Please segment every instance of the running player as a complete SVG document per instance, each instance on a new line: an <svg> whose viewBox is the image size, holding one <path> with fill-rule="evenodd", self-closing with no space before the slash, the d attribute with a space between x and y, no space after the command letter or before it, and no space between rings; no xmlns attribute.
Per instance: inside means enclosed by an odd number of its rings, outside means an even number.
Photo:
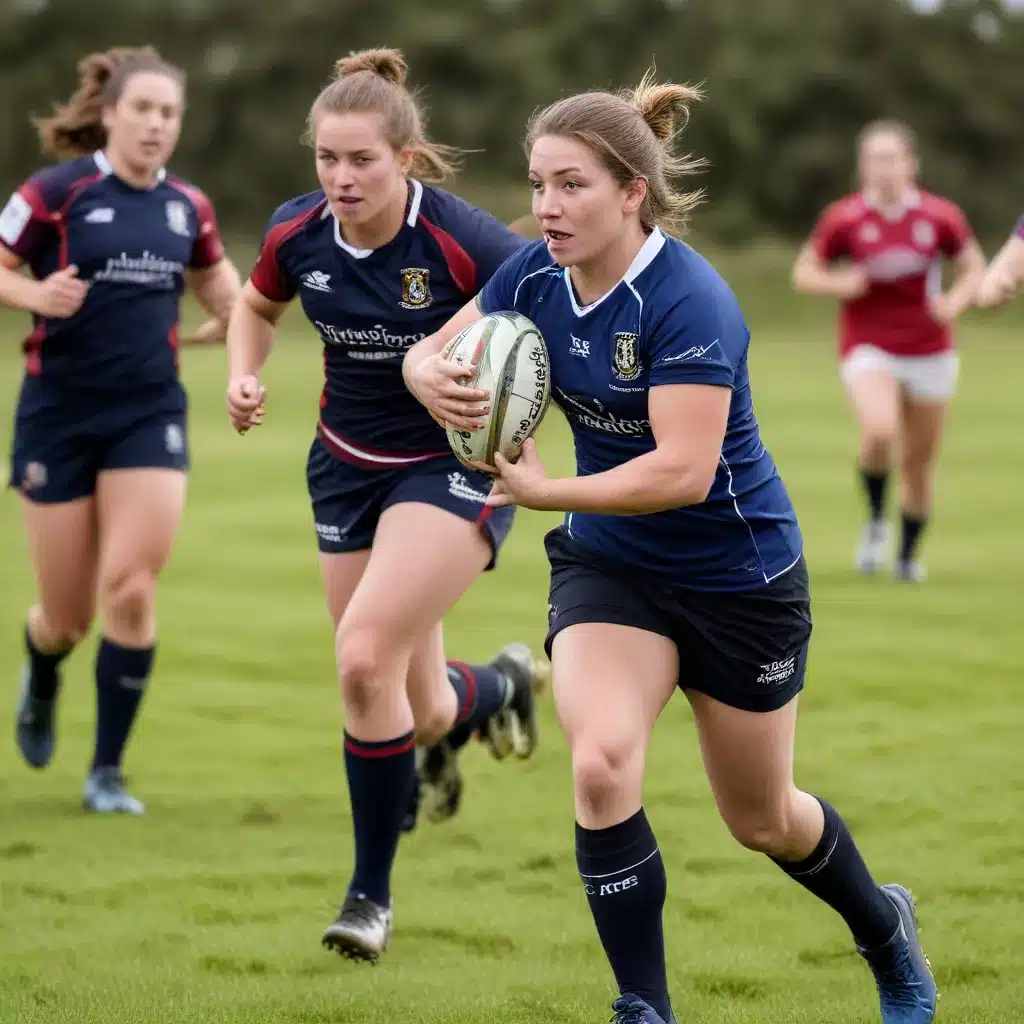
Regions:
<svg viewBox="0 0 1024 1024"><path fill-rule="evenodd" d="M697 90L645 80L630 99L598 91L569 97L534 115L527 134L533 207L545 237L514 256L444 329L411 350L404 363L408 385L437 417L471 430L488 396L454 380L466 374L438 354L448 338L484 314L513 309L534 320L549 345L553 396L572 425L579 475L555 480L546 475L531 440L514 466L499 458L491 505L568 511L565 523L546 536L551 575L549 638L557 713L572 747L578 867L594 920L621 991L614 1007L618 1024L661 1024L674 1020L667 987L662 926L666 881L663 859L642 805L643 770L652 727L679 686L692 706L708 778L720 812L737 841L770 857L784 872L842 915L876 976L886 1024L921 1024L932 1019L936 989L916 938L915 909L905 888L875 884L838 812L828 802L795 788L792 772L798 694L803 686L811 625L808 577L795 511L755 422L747 367L748 329L730 288L701 256L658 226L682 222L698 197L672 192L666 177L695 166L672 154L670 143Z"/></svg>
<svg viewBox="0 0 1024 1024"><path fill-rule="evenodd" d="M420 111L406 86L406 64L398 51L374 50L345 57L311 108L308 127L321 189L285 203L275 212L229 328L230 382L227 399L233 425L242 432L261 421L264 392L258 379L274 340L276 323L296 294L324 345L326 380L307 468L324 588L336 635L336 657L345 715L345 757L355 836L355 869L341 911L322 941L344 955L376 961L385 947L391 924L390 872L414 787L415 745L425 748L420 769L427 814L436 822L456 812L462 785L455 753L474 731L483 731L495 757L530 756L537 740L532 691L540 670L524 645L511 644L485 667L445 661L441 619L480 573L491 566L512 523L512 509L487 509L488 477L464 469L451 454L443 431L406 391L400 361L407 348L441 326L525 242L490 216L428 183L451 173L450 153L424 138Z"/></svg>
<svg viewBox="0 0 1024 1024"><path fill-rule="evenodd" d="M841 299L839 347L843 378L860 428L859 476L868 501L869 519L863 529L854 560L858 570L869 575L882 567L888 557L889 531L885 516L885 495L896 448L900 449L901 491L901 539L894 572L899 580L918 582L926 576L916 552L932 508L935 470L944 418L958 378L959 358L954 349L952 324L972 302L984 269L984 256L962 212L952 202L921 190L915 185L918 166L913 135L904 123L880 120L863 128L859 141L860 192L837 201L825 210L795 263L793 279L796 290ZM955 261L956 278L947 292L941 291L942 257Z"/></svg>
<svg viewBox="0 0 1024 1024"><path fill-rule="evenodd" d="M1024 278L1024 216L1018 222L1013 234L1004 244L987 269L978 291L976 301L979 306L989 308L1002 305L1013 297Z"/></svg>
<svg viewBox="0 0 1024 1024"><path fill-rule="evenodd" d="M28 613L25 640L29 659L17 715L17 743L27 763L41 769L53 756L61 663L87 632L98 604L104 627L96 660L97 726L94 756L84 791L84 806L93 811L141 814L144 806L126 792L120 765L153 665L156 637L154 606L157 581L171 550L184 507L188 454L185 393L179 380L176 350L180 299L187 283L214 318L225 323L240 287L237 271L224 254L210 202L198 189L164 171L182 129L184 74L148 47L93 54L80 61L81 85L68 103L37 123L45 150L64 160L35 173L11 198L0 217L0 302L33 313L34 328L25 342L26 372L17 407L10 484L20 490L39 601Z"/></svg>

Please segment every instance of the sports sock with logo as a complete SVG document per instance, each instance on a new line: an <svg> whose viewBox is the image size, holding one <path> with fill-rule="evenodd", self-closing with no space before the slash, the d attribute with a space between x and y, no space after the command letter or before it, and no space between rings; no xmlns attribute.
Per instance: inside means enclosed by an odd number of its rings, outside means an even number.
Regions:
<svg viewBox="0 0 1024 1024"><path fill-rule="evenodd" d="M667 1022L672 1016L667 982L662 917L666 894L666 874L657 842L642 808L629 819L607 828L592 831L576 824L576 859L595 924L621 993L632 993L647 1002Z"/></svg>

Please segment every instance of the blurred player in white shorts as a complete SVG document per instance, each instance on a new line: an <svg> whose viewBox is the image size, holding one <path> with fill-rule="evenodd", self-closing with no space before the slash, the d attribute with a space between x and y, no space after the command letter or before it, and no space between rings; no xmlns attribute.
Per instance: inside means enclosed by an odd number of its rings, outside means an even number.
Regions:
<svg viewBox="0 0 1024 1024"><path fill-rule="evenodd" d="M945 411L956 389L959 367L951 325L972 302L985 268L984 256L961 210L953 203L916 187L917 163L913 133L900 122L880 121L865 126L859 137L858 167L862 190L830 205L822 214L794 266L793 280L796 290L840 299L839 351L842 376L860 431L858 471L869 504L869 521L863 528L854 559L858 570L869 575L882 567L888 557L889 531L884 512L887 483L897 447L900 453L901 539L894 567L896 578L917 583L926 575L915 554L932 506L934 477ZM942 258L952 261L956 277L947 292L942 290Z"/></svg>

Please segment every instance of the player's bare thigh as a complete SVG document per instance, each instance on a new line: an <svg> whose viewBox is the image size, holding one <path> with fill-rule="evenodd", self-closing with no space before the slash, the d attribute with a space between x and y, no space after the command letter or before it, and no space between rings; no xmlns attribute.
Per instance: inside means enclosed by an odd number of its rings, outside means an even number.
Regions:
<svg viewBox="0 0 1024 1024"><path fill-rule="evenodd" d="M604 828L626 819L640 809L647 748L655 721L676 690L680 664L675 644L665 637L636 627L605 623L587 622L568 626L555 636L552 647L553 689L557 716L572 750L574 785L577 819L585 828Z"/></svg>
<svg viewBox="0 0 1024 1024"><path fill-rule="evenodd" d="M490 544L476 523L429 504L410 502L390 506L381 514L366 567L339 623L336 644L339 673L347 710L372 727L371 718L377 718L375 706L393 703L398 693L405 699L413 653L488 564L491 557ZM454 690L448 685L443 663L438 658L436 674L416 673L415 707L427 721L443 718L451 723L456 713Z"/></svg>
<svg viewBox="0 0 1024 1024"><path fill-rule="evenodd" d="M44 504L21 499L29 553L35 577L39 603L29 613L33 642L43 651L60 651L69 649L88 632L94 614L97 570L97 526L96 503L92 495L64 503Z"/></svg>
<svg viewBox="0 0 1024 1024"><path fill-rule="evenodd" d="M848 396L859 426L861 463L864 469L887 470L894 449L899 439L901 398L901 387L892 370L884 353L864 346L853 351L843 363L843 377Z"/></svg>
<svg viewBox="0 0 1024 1024"><path fill-rule="evenodd" d="M187 476L183 471L161 468L108 469L98 475L96 498L99 538L98 592L106 636L115 643L130 647L147 646L155 641L155 595L157 581L170 556L181 522L186 500Z"/></svg>

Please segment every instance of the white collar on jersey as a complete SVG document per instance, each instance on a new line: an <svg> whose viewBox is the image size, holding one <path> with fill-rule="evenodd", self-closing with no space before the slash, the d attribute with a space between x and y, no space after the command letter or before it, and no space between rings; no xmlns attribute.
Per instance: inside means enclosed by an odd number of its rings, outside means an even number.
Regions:
<svg viewBox="0 0 1024 1024"><path fill-rule="evenodd" d="M918 208L921 204L921 194L916 188L909 188L897 202L890 204L882 203L878 194L867 190L861 191L861 198L867 208L876 212L885 219L895 222L900 220L911 210Z"/></svg>
<svg viewBox="0 0 1024 1024"><path fill-rule="evenodd" d="M577 317L587 314L617 290L619 284L624 283L633 291L632 283L651 263L664 246L666 240L659 228L655 227L649 235L622 278L607 292L593 302L583 307L579 305L572 285L568 267L562 273L572 307Z"/></svg>
<svg viewBox="0 0 1024 1024"><path fill-rule="evenodd" d="M99 170L106 176L116 176L111 164L103 150L98 150L93 153L93 158ZM155 185L162 183L166 179L167 173L166 168L162 167L157 170Z"/></svg>
<svg viewBox="0 0 1024 1024"><path fill-rule="evenodd" d="M415 226L418 219L423 193L423 185L417 180L411 178L412 197L405 223L411 227ZM334 239L337 245L356 259L364 259L376 251L372 249L358 249L345 242L341 234L340 225L335 216L334 221ZM333 216L329 202L320 218L325 219L329 216Z"/></svg>

